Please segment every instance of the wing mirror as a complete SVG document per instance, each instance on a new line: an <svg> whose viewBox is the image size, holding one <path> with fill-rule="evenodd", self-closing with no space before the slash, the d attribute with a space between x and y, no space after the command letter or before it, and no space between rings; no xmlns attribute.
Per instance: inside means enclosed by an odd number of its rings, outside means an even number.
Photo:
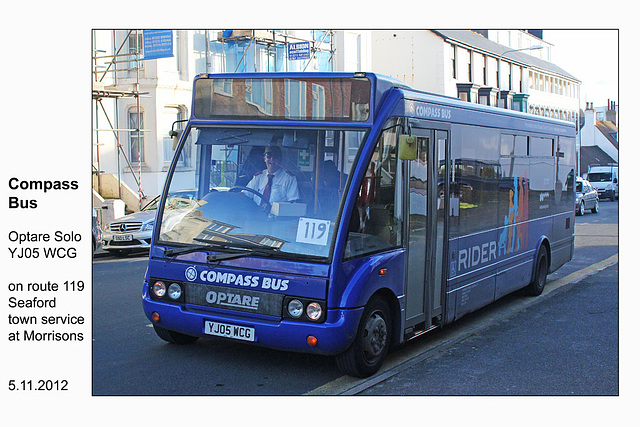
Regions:
<svg viewBox="0 0 640 427"><path fill-rule="evenodd" d="M171 131L169 132L169 136L172 138L173 142L172 146L172 150L175 151L178 145L179 141L180 138L183 132L183 129L175 130L176 125L179 123L187 122L189 120L179 120L174 122L173 122Z"/></svg>
<svg viewBox="0 0 640 427"><path fill-rule="evenodd" d="M399 148L398 152L400 160L417 160L417 141L416 137L411 135L405 134L401 134L399 138Z"/></svg>

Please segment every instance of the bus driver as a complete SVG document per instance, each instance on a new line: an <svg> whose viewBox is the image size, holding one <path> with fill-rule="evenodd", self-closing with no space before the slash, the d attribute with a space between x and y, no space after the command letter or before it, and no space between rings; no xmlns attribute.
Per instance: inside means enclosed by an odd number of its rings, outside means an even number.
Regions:
<svg viewBox="0 0 640 427"><path fill-rule="evenodd" d="M251 180L246 186L261 193L268 200L270 204L276 202L291 202L296 201L299 197L298 185L295 176L281 167L282 155L281 149L276 146L266 146L264 153L264 160L266 165L266 169L256 173ZM267 209L267 206L263 199L255 195L251 195L256 203Z"/></svg>

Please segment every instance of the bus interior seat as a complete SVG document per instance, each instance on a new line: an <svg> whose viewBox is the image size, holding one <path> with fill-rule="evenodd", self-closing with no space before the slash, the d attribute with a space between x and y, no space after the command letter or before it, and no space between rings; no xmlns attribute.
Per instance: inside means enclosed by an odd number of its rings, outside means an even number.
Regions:
<svg viewBox="0 0 640 427"><path fill-rule="evenodd" d="M250 149L248 156L241 167L235 185L238 186L246 186L250 181L254 175L256 173L265 169L265 164L263 159L264 147L260 146L256 146Z"/></svg>

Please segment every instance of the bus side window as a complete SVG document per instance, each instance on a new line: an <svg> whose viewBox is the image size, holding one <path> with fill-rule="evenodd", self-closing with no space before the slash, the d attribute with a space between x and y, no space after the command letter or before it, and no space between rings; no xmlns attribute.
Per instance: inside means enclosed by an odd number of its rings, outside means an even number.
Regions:
<svg viewBox="0 0 640 427"><path fill-rule="evenodd" d="M351 257L398 246L401 242L400 222L395 213L397 155L395 127L383 133L373 153L366 173L363 178L350 221L348 242L345 251L345 257Z"/></svg>

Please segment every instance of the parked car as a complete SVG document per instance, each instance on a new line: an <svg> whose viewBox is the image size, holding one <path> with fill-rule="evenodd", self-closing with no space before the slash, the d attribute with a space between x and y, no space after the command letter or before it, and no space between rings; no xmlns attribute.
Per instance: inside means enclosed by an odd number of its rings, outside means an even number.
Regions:
<svg viewBox="0 0 640 427"><path fill-rule="evenodd" d="M149 250L155 221L156 214L160 200L160 195L153 199L138 212L127 215L110 223L107 230L103 232L102 245L103 249L116 256L125 256L134 251L140 251ZM194 202L194 192L188 191L182 191L169 197L165 211L174 210L191 206Z"/></svg>
<svg viewBox="0 0 640 427"><path fill-rule="evenodd" d="M600 198L606 198L615 201L619 194L618 166L590 166L586 178L598 192Z"/></svg>
<svg viewBox="0 0 640 427"><path fill-rule="evenodd" d="M102 233L97 220L97 212L94 207L92 210L92 244L93 254L98 249L101 244L102 237Z"/></svg>
<svg viewBox="0 0 640 427"><path fill-rule="evenodd" d="M599 207L599 202L598 191L592 186L590 182L578 177L576 180L576 190L575 211L578 216L582 216L588 208L593 213L598 213Z"/></svg>
<svg viewBox="0 0 640 427"><path fill-rule="evenodd" d="M109 224L106 231L103 233L102 248L112 254L119 256L125 256L136 250L148 250L150 246L154 223L160 197L158 196L139 211L117 219Z"/></svg>

